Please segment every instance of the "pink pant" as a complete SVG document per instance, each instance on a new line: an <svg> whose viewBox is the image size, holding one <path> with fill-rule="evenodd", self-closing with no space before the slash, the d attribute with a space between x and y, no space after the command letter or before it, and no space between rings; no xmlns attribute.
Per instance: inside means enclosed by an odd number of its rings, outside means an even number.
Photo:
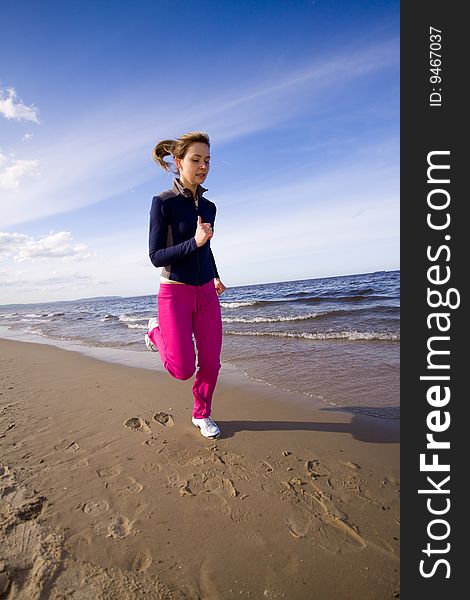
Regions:
<svg viewBox="0 0 470 600"><path fill-rule="evenodd" d="M194 334L197 350L197 372L192 389L194 398L193 417L198 418L210 417L212 397L216 384L220 367L220 358L222 343L222 327L220 303L213 280L201 286L183 285L161 283L158 295L158 317L159 325L149 332L150 339L158 349L164 367L172 377L183 380L189 379L194 374L196 367L196 357L193 339Z"/></svg>

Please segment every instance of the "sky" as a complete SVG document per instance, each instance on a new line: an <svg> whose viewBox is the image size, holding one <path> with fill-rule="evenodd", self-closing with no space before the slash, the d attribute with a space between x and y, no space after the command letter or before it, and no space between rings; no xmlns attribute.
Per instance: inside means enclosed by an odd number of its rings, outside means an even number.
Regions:
<svg viewBox="0 0 470 600"><path fill-rule="evenodd" d="M152 148L158 141L196 130L207 131L211 141L211 170L204 184L206 197L218 206L212 246L221 279L226 287L399 269L399 1L346 0L234 1L86 0L80 2L16 0L2 5L0 28L0 304L40 302L109 295L136 296L157 293L160 273L148 258L148 221L152 197L171 187L173 175L160 169L152 159Z"/></svg>

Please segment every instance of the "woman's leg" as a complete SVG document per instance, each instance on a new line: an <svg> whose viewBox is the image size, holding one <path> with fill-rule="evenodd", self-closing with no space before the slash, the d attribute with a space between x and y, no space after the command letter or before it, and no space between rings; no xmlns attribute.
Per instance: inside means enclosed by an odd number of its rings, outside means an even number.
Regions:
<svg viewBox="0 0 470 600"><path fill-rule="evenodd" d="M194 402L193 417L198 418L205 418L211 416L211 406L213 393L216 385L220 366L220 357L222 345L222 326L220 302L212 280L206 284L197 288L196 310L193 315L193 326L198 354L198 368L193 387Z"/></svg>
<svg viewBox="0 0 470 600"><path fill-rule="evenodd" d="M158 319L159 325L150 331L148 335L153 344L157 347L164 367L171 376L183 380L189 379L195 372L195 356L194 343L192 337L192 318L196 295L194 286L161 284L158 295Z"/></svg>

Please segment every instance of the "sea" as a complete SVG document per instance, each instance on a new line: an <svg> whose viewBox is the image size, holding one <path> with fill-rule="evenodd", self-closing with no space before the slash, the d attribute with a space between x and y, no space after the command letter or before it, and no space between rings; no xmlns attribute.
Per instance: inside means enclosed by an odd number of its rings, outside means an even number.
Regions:
<svg viewBox="0 0 470 600"><path fill-rule="evenodd" d="M279 389L295 392L308 402L315 400L328 406L388 419L399 419L400 271L380 271L371 273L250 285L228 288L220 298L223 326L222 370L224 364L233 366L248 378ZM129 364L148 367L150 359L159 362L159 355L148 352L144 342L148 318L158 316L156 295L129 297L102 297L70 301L0 306L0 337L52 343L62 347L69 345L75 349L107 348L121 351L118 356L129 356Z"/></svg>

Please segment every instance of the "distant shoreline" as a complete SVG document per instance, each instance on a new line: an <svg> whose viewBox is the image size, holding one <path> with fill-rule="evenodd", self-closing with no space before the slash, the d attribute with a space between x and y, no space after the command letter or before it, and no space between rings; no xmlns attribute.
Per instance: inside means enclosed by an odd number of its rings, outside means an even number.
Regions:
<svg viewBox="0 0 470 600"><path fill-rule="evenodd" d="M77 298L69 300L56 300L21 303L16 303L0 304L0 308L10 308L16 306L28 306L58 303L69 303L87 301L97 301L111 299L121 299L140 298L155 295L152 291L151 293L138 295L125 296L121 295L115 295L95 296L87 298ZM287 280L245 284L230 287L230 289L247 288L245 287L256 286L270 285L278 283L297 283L309 280L319 280L332 279L340 277L345 277L399 272L401 269L393 269L389 270L381 270L362 273L355 273L312 278L307 277L301 279Z"/></svg>

